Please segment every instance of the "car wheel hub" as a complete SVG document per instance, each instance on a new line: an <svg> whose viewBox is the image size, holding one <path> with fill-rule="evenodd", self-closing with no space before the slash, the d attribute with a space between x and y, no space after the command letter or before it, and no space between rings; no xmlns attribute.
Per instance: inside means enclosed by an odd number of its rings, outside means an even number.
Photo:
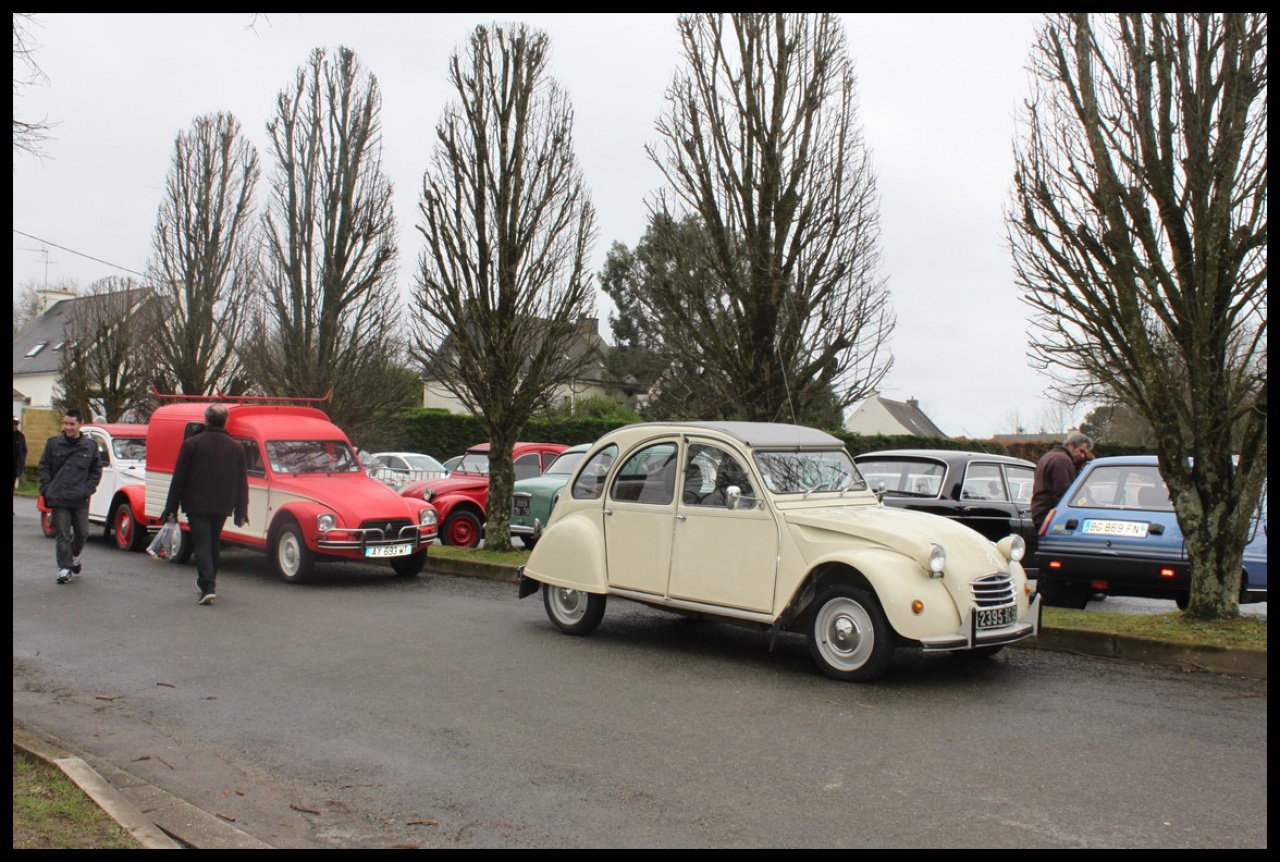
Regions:
<svg viewBox="0 0 1280 862"><path fill-rule="evenodd" d="M873 650L875 638L870 616L862 605L847 599L838 599L825 605L819 612L818 629L820 636L820 647L826 658L833 666L847 670L855 670L867 662Z"/></svg>

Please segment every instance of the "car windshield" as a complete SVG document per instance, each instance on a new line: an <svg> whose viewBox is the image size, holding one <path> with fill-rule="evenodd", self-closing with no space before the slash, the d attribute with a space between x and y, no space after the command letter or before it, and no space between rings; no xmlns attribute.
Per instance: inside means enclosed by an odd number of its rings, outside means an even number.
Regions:
<svg viewBox="0 0 1280 862"><path fill-rule="evenodd" d="M408 463L410 470L427 471L443 471L443 465L430 456L422 455L414 455L412 454L403 456Z"/></svg>
<svg viewBox="0 0 1280 862"><path fill-rule="evenodd" d="M145 461L146 447L146 438L117 437L112 439L112 448L117 460L128 461Z"/></svg>
<svg viewBox="0 0 1280 862"><path fill-rule="evenodd" d="M865 490L867 486L848 454L842 449L829 450L757 451L754 457L768 490L776 494L787 494L832 491Z"/></svg>
<svg viewBox="0 0 1280 862"><path fill-rule="evenodd" d="M345 441L302 440L298 441L267 441L265 445L272 472L277 474L346 473L359 473L363 471L353 451Z"/></svg>
<svg viewBox="0 0 1280 862"><path fill-rule="evenodd" d="M568 475L572 473L585 454L585 452L566 452L557 457L556 459L546 471L544 475Z"/></svg>
<svg viewBox="0 0 1280 862"><path fill-rule="evenodd" d="M461 461L454 467L452 472L460 472L482 474L487 475L489 471L489 458L487 452L473 452L469 451L463 456Z"/></svg>
<svg viewBox="0 0 1280 862"><path fill-rule="evenodd" d="M1069 504L1074 507L1129 509L1140 509L1152 511L1173 512L1173 506L1166 486L1156 466L1132 466L1118 465L1098 467L1091 471L1081 486L1073 495Z"/></svg>

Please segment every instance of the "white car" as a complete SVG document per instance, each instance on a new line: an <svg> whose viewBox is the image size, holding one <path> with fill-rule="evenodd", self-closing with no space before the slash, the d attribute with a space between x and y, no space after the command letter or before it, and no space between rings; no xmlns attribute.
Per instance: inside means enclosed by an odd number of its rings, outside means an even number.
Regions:
<svg viewBox="0 0 1280 862"><path fill-rule="evenodd" d="M812 428L772 423L725 422L721 423L647 423L624 427L602 436L582 459L520 575L521 598L542 589L546 612L553 624L568 634L587 635L600 625L609 595L694 615L724 618L771 631L804 631L816 665L830 677L866 683L884 674L898 645L990 656L1009 643L1038 634L1040 606L1021 564L1025 543L1015 534L995 542L945 517L882 506L837 438Z"/></svg>
<svg viewBox="0 0 1280 862"><path fill-rule="evenodd" d="M385 452L372 455L368 471L370 476L397 490L412 482L446 477L448 472L443 464L431 456L413 452Z"/></svg>

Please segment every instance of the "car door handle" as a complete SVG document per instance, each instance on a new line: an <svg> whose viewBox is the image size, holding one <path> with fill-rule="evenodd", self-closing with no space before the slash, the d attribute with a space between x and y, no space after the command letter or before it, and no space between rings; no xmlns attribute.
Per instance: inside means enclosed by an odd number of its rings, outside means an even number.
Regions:
<svg viewBox="0 0 1280 862"><path fill-rule="evenodd" d="M611 516L613 514L613 510L607 508L603 510L603 514L607 516Z"/></svg>
<svg viewBox="0 0 1280 862"><path fill-rule="evenodd" d="M687 515L681 514L675 515L675 519L679 521L687 521Z"/></svg>

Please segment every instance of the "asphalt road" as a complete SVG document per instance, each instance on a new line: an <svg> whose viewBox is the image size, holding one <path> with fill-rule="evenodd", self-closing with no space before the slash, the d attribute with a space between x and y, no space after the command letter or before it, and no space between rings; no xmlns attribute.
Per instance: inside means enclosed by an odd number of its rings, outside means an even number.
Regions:
<svg viewBox="0 0 1280 862"><path fill-rule="evenodd" d="M437 576L395 579L387 567L344 564L326 568L316 585L287 585L271 575L263 557L241 550L226 553L216 607L197 607L193 569L118 552L97 540L85 551L86 574L68 586L55 585L52 543L39 534L33 506L14 519L13 714L200 806L273 846L306 848L843 847L1264 847L1267 843L1267 682L1015 648L984 662L900 650L890 675L871 687L835 683L816 673L802 639L789 636L770 654L760 634L726 625L693 622L622 602L612 604L597 635L583 639L558 634L535 599L517 600L510 584Z"/></svg>

